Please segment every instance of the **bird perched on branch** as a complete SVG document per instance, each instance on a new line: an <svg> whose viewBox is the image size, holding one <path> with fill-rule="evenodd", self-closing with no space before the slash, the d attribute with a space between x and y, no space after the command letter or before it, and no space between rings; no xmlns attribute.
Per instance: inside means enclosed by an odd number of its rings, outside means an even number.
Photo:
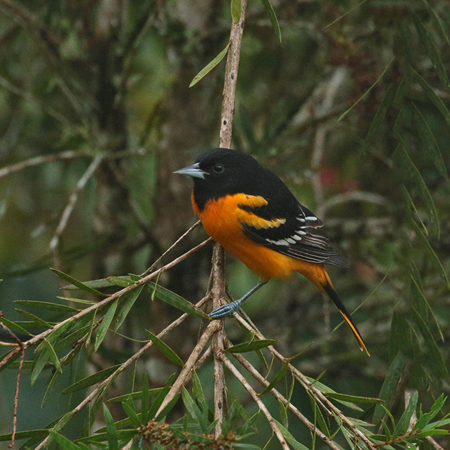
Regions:
<svg viewBox="0 0 450 450"><path fill-rule="evenodd" d="M247 293L239 299L213 310L209 316L215 319L235 312L247 298L272 278L287 278L295 271L307 277L321 292L326 293L334 303L353 333L362 351L368 352L361 335L335 290L323 264L346 267L347 263L342 255L332 247L322 230L323 224L310 210L300 204L284 183L274 174L260 165L253 157L238 151L221 148L210 150L198 157L196 163L174 173L191 176L195 182L191 198L194 211L201 221L206 232L259 276L261 280Z"/></svg>

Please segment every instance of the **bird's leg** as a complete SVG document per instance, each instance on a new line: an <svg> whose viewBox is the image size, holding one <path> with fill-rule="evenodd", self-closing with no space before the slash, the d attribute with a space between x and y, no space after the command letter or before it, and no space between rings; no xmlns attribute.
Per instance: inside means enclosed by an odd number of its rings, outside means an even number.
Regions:
<svg viewBox="0 0 450 450"><path fill-rule="evenodd" d="M239 299L221 306L212 311L208 316L213 319L217 319L226 315L230 315L236 311L237 311L241 304L249 297L267 282L260 280L254 287L243 296Z"/></svg>

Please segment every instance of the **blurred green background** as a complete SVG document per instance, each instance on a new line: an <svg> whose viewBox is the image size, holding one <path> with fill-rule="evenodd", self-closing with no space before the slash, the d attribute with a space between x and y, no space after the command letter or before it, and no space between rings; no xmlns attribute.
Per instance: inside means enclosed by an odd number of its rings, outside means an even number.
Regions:
<svg viewBox="0 0 450 450"><path fill-rule="evenodd" d="M330 268L330 274L348 310L360 309L353 315L372 356L362 355L346 327L333 330L341 321L334 307L299 275L288 282L273 281L245 304L245 310L268 338L274 338L284 356L300 355L293 362L311 378L326 372L320 380L339 392L377 397L392 361L400 351L405 361L388 405L394 413L403 410L403 390L418 390L425 409L442 392L447 394L450 327L448 271L450 264L450 215L448 174L450 133L449 46L450 4L445 0L366 0L274 0L283 38L280 44L261 2L249 2L242 48L232 146L253 155L286 182L300 201L325 221L327 236L351 261L350 269ZM227 45L230 23L229 2L209 0L149 1L0 1L0 279L0 310L11 320L19 320L13 300L57 300L60 284L48 267L55 267L83 281L143 271L196 220L190 207L190 181L171 173L192 162L201 151L217 146L224 70L224 61L193 88L187 88L193 77ZM18 430L43 427L77 403L75 399L55 394L43 409L39 408L47 385L45 372L30 389L29 372L23 371L19 401ZM160 283L193 302L203 297L208 282L211 247L207 247L159 278ZM65 374L59 391L72 380L124 361L137 345L114 335L98 354L82 353ZM145 339L145 328L157 332L178 315L169 307L140 297L123 333L136 339ZM0 432L11 432L16 370L0 373ZM256 277L230 255L227 268L230 292L237 298L256 282ZM167 340L184 360L196 342L200 323L192 321ZM141 365L158 387L174 369L156 352L150 352ZM245 340L244 332L229 318L225 327L234 343ZM199 228L173 254L180 254L205 237ZM106 157L88 179L86 172L98 154ZM252 442L262 446L270 436L262 429ZM75 193L73 209L64 227L61 219ZM205 386L212 386L212 372L207 368L201 376ZM115 396L129 388L128 379L114 386ZM301 429L292 432L299 439L309 439L309 432ZM308 401L304 392L293 392L301 405ZM83 422L81 415L71 432L76 435ZM245 404L246 395L236 387L235 395ZM45 320L58 321L62 317L51 313ZM11 338L0 328L0 342Z"/></svg>

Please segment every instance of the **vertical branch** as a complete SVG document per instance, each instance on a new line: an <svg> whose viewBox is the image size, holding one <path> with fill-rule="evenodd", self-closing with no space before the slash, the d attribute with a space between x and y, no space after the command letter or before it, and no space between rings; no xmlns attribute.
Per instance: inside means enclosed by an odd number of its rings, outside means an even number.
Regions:
<svg viewBox="0 0 450 450"><path fill-rule="evenodd" d="M228 53L225 74L221 119L219 143L219 147L224 148L231 148L232 125L235 107L235 97L242 38L244 27L247 0L241 0L241 15L238 23L233 23L231 28Z"/></svg>
<svg viewBox="0 0 450 450"><path fill-rule="evenodd" d="M230 43L227 59L224 84L220 128L219 147L224 148L230 148L232 139L232 125L235 107L235 98L241 45L245 19L247 0L241 0L241 13L239 23L233 23L231 27L229 45ZM222 327L213 337L212 344L212 348L214 356L214 416L217 421L215 429L215 435L216 439L220 437L224 413L224 408L226 404L225 381L223 366L223 362L220 357L223 351L225 334ZM220 244L216 243L213 253L212 262L212 281L211 296L214 309L221 305L221 299L225 297L225 282L224 251Z"/></svg>

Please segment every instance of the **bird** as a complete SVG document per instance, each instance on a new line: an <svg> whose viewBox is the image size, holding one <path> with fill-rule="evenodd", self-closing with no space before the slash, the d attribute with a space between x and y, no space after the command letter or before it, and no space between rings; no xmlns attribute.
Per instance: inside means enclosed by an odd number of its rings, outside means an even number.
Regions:
<svg viewBox="0 0 450 450"><path fill-rule="evenodd" d="M243 302L272 278L289 278L294 271L304 276L322 292L328 295L334 303L353 334L361 350L369 354L362 337L346 308L338 295L324 266L325 264L348 268L346 260L341 253L332 246L322 230L323 222L297 200L294 195L279 177L261 165L249 154L235 150L223 148L215 148L207 151L199 156L194 164L176 171L174 173L192 177L194 184L191 196L193 211L199 218L207 234L221 244L223 248L237 257L252 271L260 277L260 281L248 292L239 299L215 309L208 316L213 319L217 319L237 311Z"/></svg>

